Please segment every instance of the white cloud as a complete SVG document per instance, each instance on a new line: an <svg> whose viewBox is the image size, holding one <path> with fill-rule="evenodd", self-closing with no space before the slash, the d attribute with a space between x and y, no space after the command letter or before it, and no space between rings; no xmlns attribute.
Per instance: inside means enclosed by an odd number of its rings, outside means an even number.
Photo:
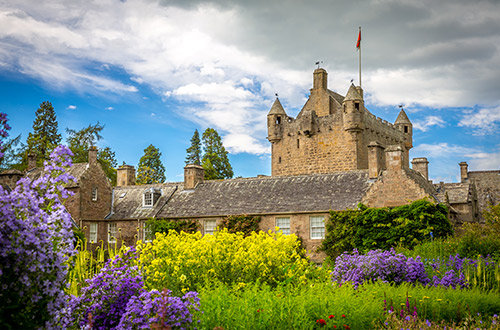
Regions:
<svg viewBox="0 0 500 330"><path fill-rule="evenodd" d="M469 112L464 115L460 121L458 125L459 126L473 129L474 133L477 135L498 134L498 124L500 121L500 106L495 108L484 108L474 112Z"/></svg>
<svg viewBox="0 0 500 330"><path fill-rule="evenodd" d="M65 109L73 110L77 108L78 107L74 105L70 105Z"/></svg>
<svg viewBox="0 0 500 330"><path fill-rule="evenodd" d="M471 154L477 152L477 150L470 148L457 145L451 145L447 143L438 143L436 144L420 144L413 148L412 152L420 155L439 158L454 156L458 155Z"/></svg>
<svg viewBox="0 0 500 330"><path fill-rule="evenodd" d="M425 132L429 130L432 126L443 127L446 125L445 121L438 116L428 116L422 120L418 120L414 121L413 126L414 129L419 130Z"/></svg>
<svg viewBox="0 0 500 330"><path fill-rule="evenodd" d="M106 110L111 110L109 111L114 110L114 107L110 106L109 106L104 109Z"/></svg>

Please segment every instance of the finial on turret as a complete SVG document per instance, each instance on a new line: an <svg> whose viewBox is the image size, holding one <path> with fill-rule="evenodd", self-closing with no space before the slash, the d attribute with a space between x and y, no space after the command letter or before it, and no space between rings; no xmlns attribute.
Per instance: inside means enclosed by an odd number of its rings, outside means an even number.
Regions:
<svg viewBox="0 0 500 330"><path fill-rule="evenodd" d="M321 68L320 67L320 64L324 62L322 61L318 61L314 63L318 66L317 69Z"/></svg>

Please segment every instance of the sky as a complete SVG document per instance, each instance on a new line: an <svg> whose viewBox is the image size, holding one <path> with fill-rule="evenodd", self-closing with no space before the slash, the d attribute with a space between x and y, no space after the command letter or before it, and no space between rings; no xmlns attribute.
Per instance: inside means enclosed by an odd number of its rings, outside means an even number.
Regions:
<svg viewBox="0 0 500 330"><path fill-rule="evenodd" d="M267 140L266 116L274 101L276 92L289 117L296 117L307 99L317 61L328 71L328 88L345 96L352 78L358 86L359 54L356 49L358 29L362 28L361 54L362 80L366 106L371 113L393 123L402 104L414 126L413 143L409 158L428 157L429 175L433 181L459 182L459 162L467 160L470 170L498 170L500 166L500 1L434 0L301 1L295 0L179 1L58 0L0 0L0 111L8 114L11 138L20 135L24 142L32 128L36 110L42 101L50 101L55 108L60 132L66 141L66 128L78 130L96 122L105 125L98 147L110 147L116 154L117 162L136 166L146 147L151 144L160 149L168 181L182 181L186 152L195 128L201 133L208 127L215 128L221 135L236 176L271 175L270 144Z"/></svg>

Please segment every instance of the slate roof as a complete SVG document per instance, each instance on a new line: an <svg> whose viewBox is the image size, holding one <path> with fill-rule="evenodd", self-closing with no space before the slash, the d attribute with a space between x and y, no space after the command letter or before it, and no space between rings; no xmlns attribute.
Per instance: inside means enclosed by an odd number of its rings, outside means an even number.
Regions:
<svg viewBox="0 0 500 330"><path fill-rule="evenodd" d="M131 186L115 187L113 190L112 213L105 218L110 220L131 219L145 219L155 217L171 196L177 189L177 187L181 183L168 183L166 184L156 184ZM150 188L161 190L161 196L152 207L143 207L143 193Z"/></svg>
<svg viewBox="0 0 500 330"><path fill-rule="evenodd" d="M341 95L331 90L328 90L329 95L334 99L335 99L341 106L344 100L344 96Z"/></svg>
<svg viewBox="0 0 500 330"><path fill-rule="evenodd" d="M358 171L283 177L268 177L224 180L220 181L207 181L197 186L194 190L186 191L179 188L157 216L163 218L176 218L246 214L270 214L300 212L317 212L355 208L365 194L371 184L366 170Z"/></svg>
<svg viewBox="0 0 500 330"><path fill-rule="evenodd" d="M78 187L78 183L83 175L89 167L89 163L75 163L69 168L68 173L69 175L73 176L76 180L77 181L72 183L74 184L69 184L66 188ZM36 167L27 172L26 174L30 179L34 180L38 178L42 175L43 171L43 167Z"/></svg>
<svg viewBox="0 0 500 330"><path fill-rule="evenodd" d="M450 204L462 204L470 202L470 183L444 183L444 191L440 192L448 195L448 199ZM440 186L437 183L436 186Z"/></svg>
<svg viewBox="0 0 500 330"><path fill-rule="evenodd" d="M183 190L183 183L168 183L162 184L118 187L114 188L112 213L106 218L111 220L130 219L144 219L152 217L161 218L189 218L209 216L222 216L244 214L272 214L298 212L326 212L331 209L340 210L356 208L371 184L366 170L357 171L284 177L264 177L206 181L197 185L194 190ZM152 208L142 207L142 200L144 191L150 188L161 189L162 195Z"/></svg>

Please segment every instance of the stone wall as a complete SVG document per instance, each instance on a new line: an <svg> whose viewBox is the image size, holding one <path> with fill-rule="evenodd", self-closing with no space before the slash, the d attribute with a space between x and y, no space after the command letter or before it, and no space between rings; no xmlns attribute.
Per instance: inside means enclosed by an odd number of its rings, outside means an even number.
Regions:
<svg viewBox="0 0 500 330"><path fill-rule="evenodd" d="M80 192L79 190L80 208L80 213L78 218L74 216L75 220L79 220L83 219L87 220L91 219L100 220L104 219L111 212L112 189L111 185L100 165L97 162L97 164L88 168L79 180ZM97 188L97 199L93 201L93 190Z"/></svg>
<svg viewBox="0 0 500 330"><path fill-rule="evenodd" d="M488 206L491 204L496 205L500 203L500 171L496 170L497 171L474 171L468 172L468 180L474 183L477 189L478 205L479 218L480 222L484 222L484 217L483 215L484 211L488 210Z"/></svg>

